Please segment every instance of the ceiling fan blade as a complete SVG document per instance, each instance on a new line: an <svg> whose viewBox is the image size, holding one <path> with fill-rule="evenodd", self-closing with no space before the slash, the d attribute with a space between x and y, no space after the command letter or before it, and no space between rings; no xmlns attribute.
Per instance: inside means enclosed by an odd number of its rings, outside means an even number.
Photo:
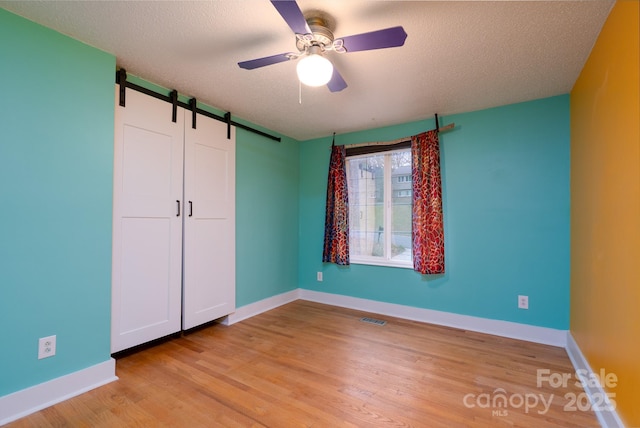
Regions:
<svg viewBox="0 0 640 428"><path fill-rule="evenodd" d="M245 69L250 70L282 62L287 61L291 59L290 53L284 53L262 58L255 59L241 62L238 63L239 67Z"/></svg>
<svg viewBox="0 0 640 428"><path fill-rule="evenodd" d="M341 91L347 87L347 84L340 74L334 66L332 76L330 80L327 84L327 86L331 92L337 92Z"/></svg>
<svg viewBox="0 0 640 428"><path fill-rule="evenodd" d="M407 35L402 26L399 26L350 36L342 37L343 45L347 52L353 52L403 46L406 39Z"/></svg>
<svg viewBox="0 0 640 428"><path fill-rule="evenodd" d="M293 31L295 34L309 34L311 31L306 21L302 12L297 4L294 0L272 0L270 1Z"/></svg>

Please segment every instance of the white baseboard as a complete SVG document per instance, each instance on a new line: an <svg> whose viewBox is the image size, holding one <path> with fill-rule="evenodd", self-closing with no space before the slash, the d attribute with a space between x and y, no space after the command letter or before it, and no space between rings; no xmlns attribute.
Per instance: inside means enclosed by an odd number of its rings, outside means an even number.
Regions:
<svg viewBox="0 0 640 428"><path fill-rule="evenodd" d="M329 293L300 289L300 299L306 300L400 318L472 331L544 344L560 347L566 347L567 331L498 320L494 320L402 305L376 301Z"/></svg>
<svg viewBox="0 0 640 428"><path fill-rule="evenodd" d="M299 295L300 289L297 289L274 296L237 308L235 312L227 316L221 323L225 325L230 325L283 305L299 299Z"/></svg>
<svg viewBox="0 0 640 428"><path fill-rule="evenodd" d="M118 379L115 373L115 360L111 358L107 361L95 365L7 395L0 397L0 425L3 425L55 404L63 401L113 381Z"/></svg>
<svg viewBox="0 0 640 428"><path fill-rule="evenodd" d="M603 389L601 385L593 386L591 383L583 382L583 387L591 402L603 405L597 405L594 411L602 427L609 428L624 428L624 424L615 410L607 411L600 408L602 407L606 408L611 405L610 401L606 394L607 391ZM580 370L583 373L599 373L593 371L570 332L567 332L567 340L566 350L571 361L576 371ZM604 402L600 399L604 396Z"/></svg>

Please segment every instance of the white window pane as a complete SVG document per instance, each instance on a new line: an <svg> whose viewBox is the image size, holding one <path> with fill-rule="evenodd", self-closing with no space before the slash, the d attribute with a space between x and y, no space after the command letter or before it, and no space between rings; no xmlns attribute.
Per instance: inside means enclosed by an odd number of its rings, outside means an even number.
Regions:
<svg viewBox="0 0 640 428"><path fill-rule="evenodd" d="M384 155L353 158L347 161L347 173L350 216L349 220L350 238L350 254L356 256L383 256L384 240L383 227L384 223L383 204L384 196L383 181Z"/></svg>
<svg viewBox="0 0 640 428"><path fill-rule="evenodd" d="M411 215L412 205L411 190L412 186L411 175L411 155L410 150L391 152L390 157L391 161L392 189L393 194L392 205L389 215L391 216L391 246L389 258L393 260L397 260L412 261L411 248L411 232L412 228Z"/></svg>

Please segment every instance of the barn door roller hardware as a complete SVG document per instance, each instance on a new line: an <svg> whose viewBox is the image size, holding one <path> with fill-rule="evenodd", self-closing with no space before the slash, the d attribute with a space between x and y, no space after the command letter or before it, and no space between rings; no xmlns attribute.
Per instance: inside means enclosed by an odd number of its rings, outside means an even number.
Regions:
<svg viewBox="0 0 640 428"><path fill-rule="evenodd" d="M134 90L172 104L172 119L175 123L177 112L177 107L180 106L192 112L192 125L195 129L196 122L195 117L196 113L223 122L227 124L227 139L231 137L230 127L234 126L276 141L280 142L281 138L267 133L235 121L231 119L231 113L227 112L223 117L196 107L196 99L192 98L189 103L185 103L178 100L178 93L174 90L168 95L162 94L138 85L127 80L127 74L125 69L116 70L116 83L120 85L119 98L119 105L125 108L126 100L126 88Z"/></svg>

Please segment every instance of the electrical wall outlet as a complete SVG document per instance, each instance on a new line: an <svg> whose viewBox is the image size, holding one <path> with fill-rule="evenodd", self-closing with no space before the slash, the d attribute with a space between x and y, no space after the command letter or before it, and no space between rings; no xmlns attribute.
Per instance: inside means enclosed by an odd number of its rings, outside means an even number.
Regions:
<svg viewBox="0 0 640 428"><path fill-rule="evenodd" d="M39 339L38 355L38 359L41 359L54 356L56 353L56 334L51 336L45 337Z"/></svg>
<svg viewBox="0 0 640 428"><path fill-rule="evenodd" d="M528 296L523 295L519 295L518 298L518 308L523 309L527 309L529 308L528 301Z"/></svg>
<svg viewBox="0 0 640 428"><path fill-rule="evenodd" d="M323 272L317 272L317 280L318 282L322 282L323 280Z"/></svg>

